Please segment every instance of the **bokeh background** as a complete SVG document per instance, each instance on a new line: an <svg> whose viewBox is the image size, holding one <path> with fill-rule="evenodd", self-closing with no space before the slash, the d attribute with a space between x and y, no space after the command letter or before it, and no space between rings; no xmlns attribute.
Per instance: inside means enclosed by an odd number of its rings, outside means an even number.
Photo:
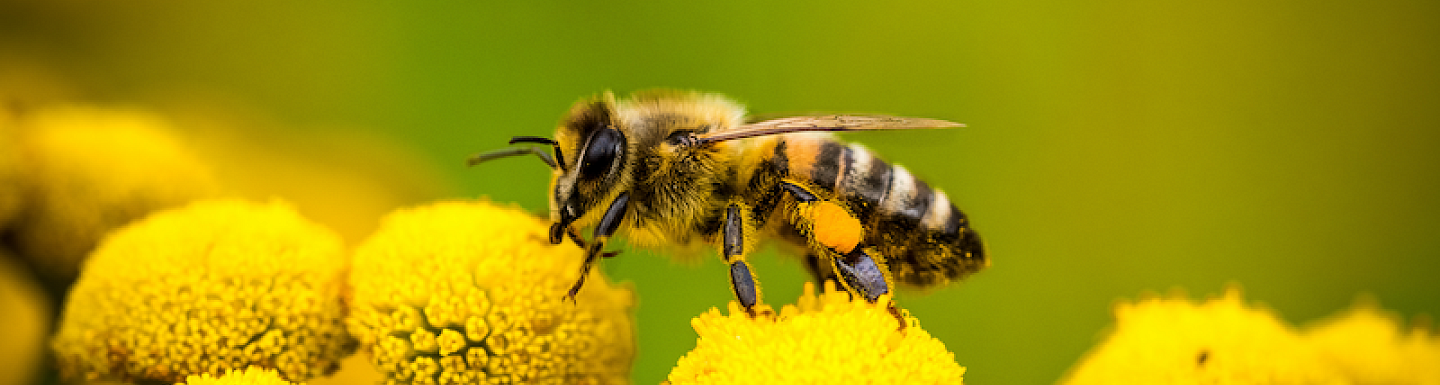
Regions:
<svg viewBox="0 0 1440 385"><path fill-rule="evenodd" d="M978 384L1052 383L1102 335L1114 300L1182 286L1195 296L1217 294L1226 283L1241 283L1247 295L1300 324L1337 312L1365 293L1406 317L1440 312L1440 9L1440 3L1423 0L1344 2L1222 0L1202 2L728 2L706 5L639 2L346 2L158 2L0 1L0 87L90 103L136 106L182 115L205 111L286 128L259 135L260 142L299 153L324 144L314 136L378 138L410 151L437 183L408 196L415 203L438 198L487 196L542 213L547 170L533 158L462 167L470 153L502 147L511 135L547 135L572 101L607 89L622 93L658 86L721 92L742 100L755 112L860 111L942 118L969 124L964 130L846 134L943 189L968 214L993 251L994 267L961 284L900 299L968 368L967 381ZM689 318L731 299L725 267L716 259L679 264L662 253L631 250L603 265L615 279L634 282L640 294L637 383L657 383L695 342ZM754 259L768 303L793 302L806 276L797 260L771 252ZM316 186L326 196L347 196L364 183ZM355 167L383 167L383 161L353 162Z"/></svg>

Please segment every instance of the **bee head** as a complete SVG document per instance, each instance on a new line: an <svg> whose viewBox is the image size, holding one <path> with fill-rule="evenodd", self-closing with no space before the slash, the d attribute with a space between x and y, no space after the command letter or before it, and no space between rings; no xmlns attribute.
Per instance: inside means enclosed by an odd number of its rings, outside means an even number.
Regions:
<svg viewBox="0 0 1440 385"><path fill-rule="evenodd" d="M621 126L615 110L616 102L613 94L608 93L576 103L557 129L555 143L557 164L553 172L550 201L551 215L556 222L551 231L551 242L558 243L565 230L572 224L583 227L599 220L603 210L591 210L606 204L621 192L627 190L630 181L625 171L630 155L629 139Z"/></svg>

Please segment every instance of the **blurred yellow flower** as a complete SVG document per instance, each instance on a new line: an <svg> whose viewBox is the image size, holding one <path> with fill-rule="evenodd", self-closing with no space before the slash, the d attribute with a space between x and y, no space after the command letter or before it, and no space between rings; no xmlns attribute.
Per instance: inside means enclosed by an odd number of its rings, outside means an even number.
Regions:
<svg viewBox="0 0 1440 385"><path fill-rule="evenodd" d="M594 269L573 304L560 300L577 277L584 253L573 244L550 245L547 241L548 226L539 219L516 209L499 207L484 201L449 201L393 212L383 220L379 230L356 250L351 280L354 290L350 330L373 356L373 363L396 384L502 383L627 384L635 349L633 292L629 285L613 285Z"/></svg>
<svg viewBox="0 0 1440 385"><path fill-rule="evenodd" d="M19 266L19 261L0 245L0 319L3 319L4 327L0 329L0 385L33 384L45 351L45 343L51 322L51 309L38 282Z"/></svg>
<svg viewBox="0 0 1440 385"><path fill-rule="evenodd" d="M9 112L0 110L0 232L3 232L11 227L22 206L23 197L20 158L20 147L18 141L18 131L12 118L5 113Z"/></svg>
<svg viewBox="0 0 1440 385"><path fill-rule="evenodd" d="M187 376L186 381L175 385L298 385L291 382L285 381L275 370L259 368L251 366L243 369L231 370L220 376L213 376L209 374L193 375Z"/></svg>
<svg viewBox="0 0 1440 385"><path fill-rule="evenodd" d="M1180 294L1169 298L1143 298L1133 303L1119 303L1115 309L1116 324L1110 335L1075 366L1060 383L1073 385L1133 383L1138 384L1350 384L1333 366L1326 365L1304 337L1269 310L1245 305L1238 287L1231 286L1222 297L1195 304Z"/></svg>
<svg viewBox="0 0 1440 385"><path fill-rule="evenodd" d="M965 370L939 340L930 336L913 317L905 316L908 325L901 332L899 322L887 308L890 299L886 295L873 304L827 285L824 292L816 295L813 284L807 283L797 305L785 305L778 316L761 308L759 316L752 318L731 300L728 317L715 308L693 319L692 325L699 336L696 348L680 359L668 378L669 384L852 384L960 384Z"/></svg>
<svg viewBox="0 0 1440 385"><path fill-rule="evenodd" d="M177 206L196 198L213 195L218 188L209 168L201 163L174 135L168 122L157 115L134 110L71 106L60 106L25 112L18 117L15 136L18 143L18 180L25 198L20 216L15 221L14 238L18 253L33 260L49 277L68 281L78 273L80 263L107 231L141 217L154 210Z"/></svg>
<svg viewBox="0 0 1440 385"><path fill-rule="evenodd" d="M159 212L114 231L97 249L85 264L81 277L70 292L58 331L51 342L62 375L68 378L177 382L192 374L214 374L251 365L277 369L286 379L302 381L333 370L337 362L353 350L354 343L344 330L342 294L346 261L338 235L302 218L287 206L276 202L258 204L235 200L209 200Z"/></svg>
<svg viewBox="0 0 1440 385"><path fill-rule="evenodd" d="M1307 335L1326 361L1332 364L1357 384L1440 384L1440 337L1421 327L1415 327L1407 332L1403 330L1398 316L1378 309L1373 303L1363 303L1343 313L1318 323L1308 329Z"/></svg>
<svg viewBox="0 0 1440 385"><path fill-rule="evenodd" d="M379 218L394 209L453 195L447 181L432 163L407 145L407 140L380 134L372 128L356 127L299 125L266 119L264 114L226 105L197 103L166 108L176 123L186 129L187 137L200 158L213 169L228 195L257 199L280 196L308 218L336 230L348 244L357 244L375 231Z"/></svg>

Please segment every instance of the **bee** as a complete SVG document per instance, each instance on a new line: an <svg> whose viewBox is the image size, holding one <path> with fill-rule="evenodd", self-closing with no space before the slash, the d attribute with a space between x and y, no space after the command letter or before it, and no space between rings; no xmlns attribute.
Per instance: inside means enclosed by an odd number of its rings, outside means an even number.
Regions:
<svg viewBox="0 0 1440 385"><path fill-rule="evenodd" d="M577 102L559 124L553 138L515 136L510 145L549 145L551 154L536 146L517 147L471 156L468 165L503 157L534 154L551 167L549 242L559 245L567 237L587 251L580 277L564 297L573 301L595 259L619 253L603 251L605 243L619 231L637 245L713 245L729 266L730 284L738 301L751 315L761 296L746 258L763 238L777 240L806 249L806 267L816 281L834 280L852 293L874 302L898 283L921 288L945 284L981 270L990 264L984 245L964 213L952 205L945 193L916 178L902 166L884 162L860 144L844 144L825 131L885 130L964 127L944 120L866 115L799 116L748 123L745 108L722 95L668 90L647 90L619 100L609 92ZM579 236L577 229L594 228L589 241Z"/></svg>

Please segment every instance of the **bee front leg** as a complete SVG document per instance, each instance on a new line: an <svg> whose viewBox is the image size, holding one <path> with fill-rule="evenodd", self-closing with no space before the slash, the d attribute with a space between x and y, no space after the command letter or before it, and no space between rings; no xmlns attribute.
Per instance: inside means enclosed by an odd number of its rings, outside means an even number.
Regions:
<svg viewBox="0 0 1440 385"><path fill-rule="evenodd" d="M747 210L737 203L730 203L727 207L723 227L722 251L725 261L729 264L732 288L739 302L753 318L756 314L753 308L759 302L759 295L754 276L744 259L746 238L745 237L746 230L744 219L747 215Z"/></svg>
<svg viewBox="0 0 1440 385"><path fill-rule="evenodd" d="M597 257L604 256L613 256L613 253L606 253L602 252L605 242L618 228L628 207L628 193L621 192L609 206L594 231L592 240L588 245L584 245L586 250L586 257L582 265L581 270L576 282L563 298L573 301L583 285L588 274Z"/></svg>

